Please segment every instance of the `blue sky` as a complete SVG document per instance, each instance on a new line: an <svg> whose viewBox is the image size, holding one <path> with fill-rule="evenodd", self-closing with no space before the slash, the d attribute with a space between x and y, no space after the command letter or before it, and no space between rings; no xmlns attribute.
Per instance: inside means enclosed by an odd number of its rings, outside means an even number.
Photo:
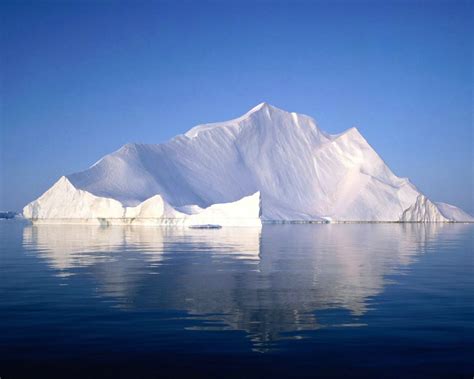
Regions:
<svg viewBox="0 0 474 379"><path fill-rule="evenodd" d="M406 176L432 199L453 203L474 214L473 93L473 3L456 1L290 2L134 2L98 1L5 2L0 4L1 60L0 208L17 210L38 196L62 175L85 169L101 157L128 142L160 143L201 123L225 120L239 116L263 100L283 109L311 115L324 130L335 134L355 125L398 176Z"/></svg>

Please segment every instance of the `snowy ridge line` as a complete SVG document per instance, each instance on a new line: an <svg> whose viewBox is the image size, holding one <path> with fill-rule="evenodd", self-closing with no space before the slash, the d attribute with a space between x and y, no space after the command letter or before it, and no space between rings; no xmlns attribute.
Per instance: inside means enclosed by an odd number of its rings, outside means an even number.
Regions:
<svg viewBox="0 0 474 379"><path fill-rule="evenodd" d="M127 144L116 151L102 158L84 171L61 177L48 191L23 209L24 216L36 222L51 220L58 222L70 219L91 220L104 219L114 223L120 222L143 224L151 221L183 224L258 225L265 223L274 223L445 222L473 222L474 218L454 205L433 202L420 192L408 179L396 176L355 127L334 136L322 131L311 117L280 109L262 102L242 116L229 121L199 125L165 143L159 144Z"/></svg>

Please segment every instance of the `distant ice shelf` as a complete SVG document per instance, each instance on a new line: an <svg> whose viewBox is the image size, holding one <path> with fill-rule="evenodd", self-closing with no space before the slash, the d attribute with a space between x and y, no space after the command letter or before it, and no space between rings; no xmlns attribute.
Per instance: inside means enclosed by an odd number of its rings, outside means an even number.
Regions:
<svg viewBox="0 0 474 379"><path fill-rule="evenodd" d="M470 215L455 206L431 201L407 179L396 176L357 130L353 128L336 135L327 134L318 127L313 119L305 115L287 112L262 102L241 117L225 122L199 125L163 144L128 144L101 159L87 170L62 177L40 197L26 206L23 211L25 217L37 223L150 224L184 226L214 224L225 226L253 226L268 222L315 222L328 223L351 222L474 222Z"/></svg>

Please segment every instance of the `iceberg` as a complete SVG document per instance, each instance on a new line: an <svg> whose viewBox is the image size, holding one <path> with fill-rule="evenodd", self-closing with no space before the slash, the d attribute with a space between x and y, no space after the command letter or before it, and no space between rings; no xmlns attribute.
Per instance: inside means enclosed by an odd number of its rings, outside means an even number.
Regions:
<svg viewBox="0 0 474 379"><path fill-rule="evenodd" d="M61 177L54 185L39 198L26 206L23 211L24 216L34 222L59 223L189 225L254 226L266 222L473 222L474 218L455 206L431 201L406 178L397 177L355 127L335 136L322 131L310 116L285 111L263 102L242 116L230 121L200 125L162 144L128 144L106 156L84 171Z"/></svg>

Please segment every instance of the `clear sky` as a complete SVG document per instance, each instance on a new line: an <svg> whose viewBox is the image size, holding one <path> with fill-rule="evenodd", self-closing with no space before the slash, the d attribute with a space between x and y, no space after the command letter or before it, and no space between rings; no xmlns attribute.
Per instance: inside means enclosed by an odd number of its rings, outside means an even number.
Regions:
<svg viewBox="0 0 474 379"><path fill-rule="evenodd" d="M474 214L473 93L473 2L448 1L298 2L193 2L37 1L1 2L1 103L0 210L18 210L37 197L62 175L84 169L127 142L161 143L199 123L227 120L242 114L263 100L283 109L313 116L323 130L335 134L355 125L398 176L408 176L416 186L434 200L453 203Z"/></svg>

